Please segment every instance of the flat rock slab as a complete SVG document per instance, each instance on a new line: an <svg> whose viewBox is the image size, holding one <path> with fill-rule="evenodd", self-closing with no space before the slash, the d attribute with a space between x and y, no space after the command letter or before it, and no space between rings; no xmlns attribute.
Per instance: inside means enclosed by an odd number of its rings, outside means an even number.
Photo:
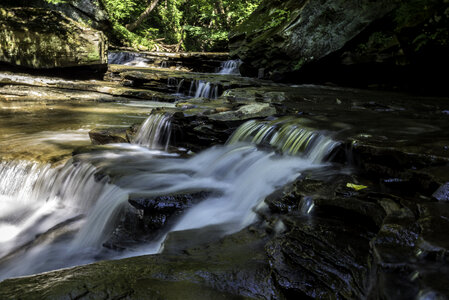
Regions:
<svg viewBox="0 0 449 300"><path fill-rule="evenodd" d="M101 298L154 299L179 299L181 294L183 299L259 299L264 298L279 299L280 295L275 290L270 275L270 269L263 253L263 239L259 236L245 230L239 233L227 237L206 246L184 248L183 255L164 254L138 257L122 260L101 262L90 265L56 271L34 276L6 280L0 283L0 299L7 299L71 299L76 298L97 299Z"/></svg>

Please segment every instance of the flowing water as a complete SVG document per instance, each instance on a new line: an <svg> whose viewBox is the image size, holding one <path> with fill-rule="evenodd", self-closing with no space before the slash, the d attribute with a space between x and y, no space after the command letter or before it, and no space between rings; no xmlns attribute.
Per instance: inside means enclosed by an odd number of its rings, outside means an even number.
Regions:
<svg viewBox="0 0 449 300"><path fill-rule="evenodd" d="M218 86L215 85L209 82L208 82L201 80L194 80L196 81L192 81L189 91L189 95L194 97L197 98L202 97L207 98L214 99L218 98Z"/></svg>
<svg viewBox="0 0 449 300"><path fill-rule="evenodd" d="M143 67L150 67L152 62L148 59L143 56L138 54L139 53L125 52L109 52L108 55L108 63L111 64L117 64L130 66Z"/></svg>
<svg viewBox="0 0 449 300"><path fill-rule="evenodd" d="M133 141L133 143L152 149L158 149L162 148L167 151L171 136L171 124L170 115L166 114L151 114L143 123L140 128L136 136Z"/></svg>
<svg viewBox="0 0 449 300"><path fill-rule="evenodd" d="M155 253L159 251L168 232L213 226L218 226L223 234L233 233L249 225L257 219L256 211L268 194L298 177L303 170L322 166L324 154L315 155L311 154L329 152L337 144L327 137L316 138L290 155L282 155L274 151L262 150L256 146L243 142L242 133L248 131L248 124L244 124L232 137L232 144L213 147L188 159L180 158L161 149L167 146L170 134L170 116L155 113L149 117L141 127L134 144L113 144L109 149L78 155L61 167L53 168L49 165L18 161L0 164L0 250L0 278L19 276L111 258ZM129 194L153 196L181 193L188 193L194 191L208 191L207 198L186 211L171 228L166 228L159 239L131 247L121 254L107 249L102 246L109 238L120 219L121 214L128 205ZM257 129L251 132L258 136ZM266 131L263 125L259 130Z"/></svg>
<svg viewBox="0 0 449 300"><path fill-rule="evenodd" d="M332 150L338 146L339 142L333 140L323 132L307 129L300 124L300 119L294 118L282 118L271 121L264 121L250 120L238 128L230 138L228 142L230 144L241 142L248 142L256 144L267 144L284 153L291 155L296 155L300 153L304 155L310 160L314 162L319 162L331 154Z"/></svg>
<svg viewBox="0 0 449 300"><path fill-rule="evenodd" d="M240 73L239 68L242 63L242 61L238 59L236 60L231 60L223 62L220 69L219 74L225 74L240 75Z"/></svg>
<svg viewBox="0 0 449 300"><path fill-rule="evenodd" d="M41 103L12 101L10 102L0 102L0 160L7 160L19 159L45 162L58 160L64 157L70 157L74 149L91 144L88 132L94 128L127 127L135 123L140 123L144 121L155 107L174 106L170 104L147 101L132 101L116 103L81 102L70 102L60 101L53 103Z"/></svg>

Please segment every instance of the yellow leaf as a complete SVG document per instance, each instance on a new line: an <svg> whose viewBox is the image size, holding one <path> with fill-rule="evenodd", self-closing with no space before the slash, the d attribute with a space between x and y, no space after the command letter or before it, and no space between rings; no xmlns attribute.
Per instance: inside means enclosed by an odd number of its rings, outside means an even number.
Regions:
<svg viewBox="0 0 449 300"><path fill-rule="evenodd" d="M368 188L367 186L362 185L358 185L351 183L347 183L346 187L351 188L357 191Z"/></svg>

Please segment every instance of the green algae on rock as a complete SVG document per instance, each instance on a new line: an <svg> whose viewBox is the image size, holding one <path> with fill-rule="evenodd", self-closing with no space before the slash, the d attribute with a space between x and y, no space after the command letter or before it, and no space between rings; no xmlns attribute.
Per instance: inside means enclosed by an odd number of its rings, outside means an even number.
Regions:
<svg viewBox="0 0 449 300"><path fill-rule="evenodd" d="M46 70L68 68L76 68L80 71L106 71L107 61L107 45L105 35L101 32L84 26L64 16L58 12L35 8L16 8L8 9L0 8L0 62L17 67L39 70Z"/></svg>

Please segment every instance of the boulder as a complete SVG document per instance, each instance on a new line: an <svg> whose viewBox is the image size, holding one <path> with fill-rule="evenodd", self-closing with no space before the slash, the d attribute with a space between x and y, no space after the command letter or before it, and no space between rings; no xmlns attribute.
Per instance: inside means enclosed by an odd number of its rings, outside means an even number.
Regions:
<svg viewBox="0 0 449 300"><path fill-rule="evenodd" d="M80 73L90 77L102 75L107 69L107 45L105 36L102 32L86 27L64 16L58 12L35 8L18 8L6 9L0 8L0 62L11 66L33 70L51 70L65 76L76 75L75 73Z"/></svg>
<svg viewBox="0 0 449 300"><path fill-rule="evenodd" d="M89 136L93 145L101 145L113 143L128 143L131 141L132 131L128 128L108 128L106 129L94 129L89 132Z"/></svg>
<svg viewBox="0 0 449 300"><path fill-rule="evenodd" d="M51 3L45 0L4 0L2 4L6 7L25 7L46 8L44 9L59 11L68 17L76 21L98 30L105 31L110 31L112 26L100 0L81 0L61 1L57 3Z"/></svg>

